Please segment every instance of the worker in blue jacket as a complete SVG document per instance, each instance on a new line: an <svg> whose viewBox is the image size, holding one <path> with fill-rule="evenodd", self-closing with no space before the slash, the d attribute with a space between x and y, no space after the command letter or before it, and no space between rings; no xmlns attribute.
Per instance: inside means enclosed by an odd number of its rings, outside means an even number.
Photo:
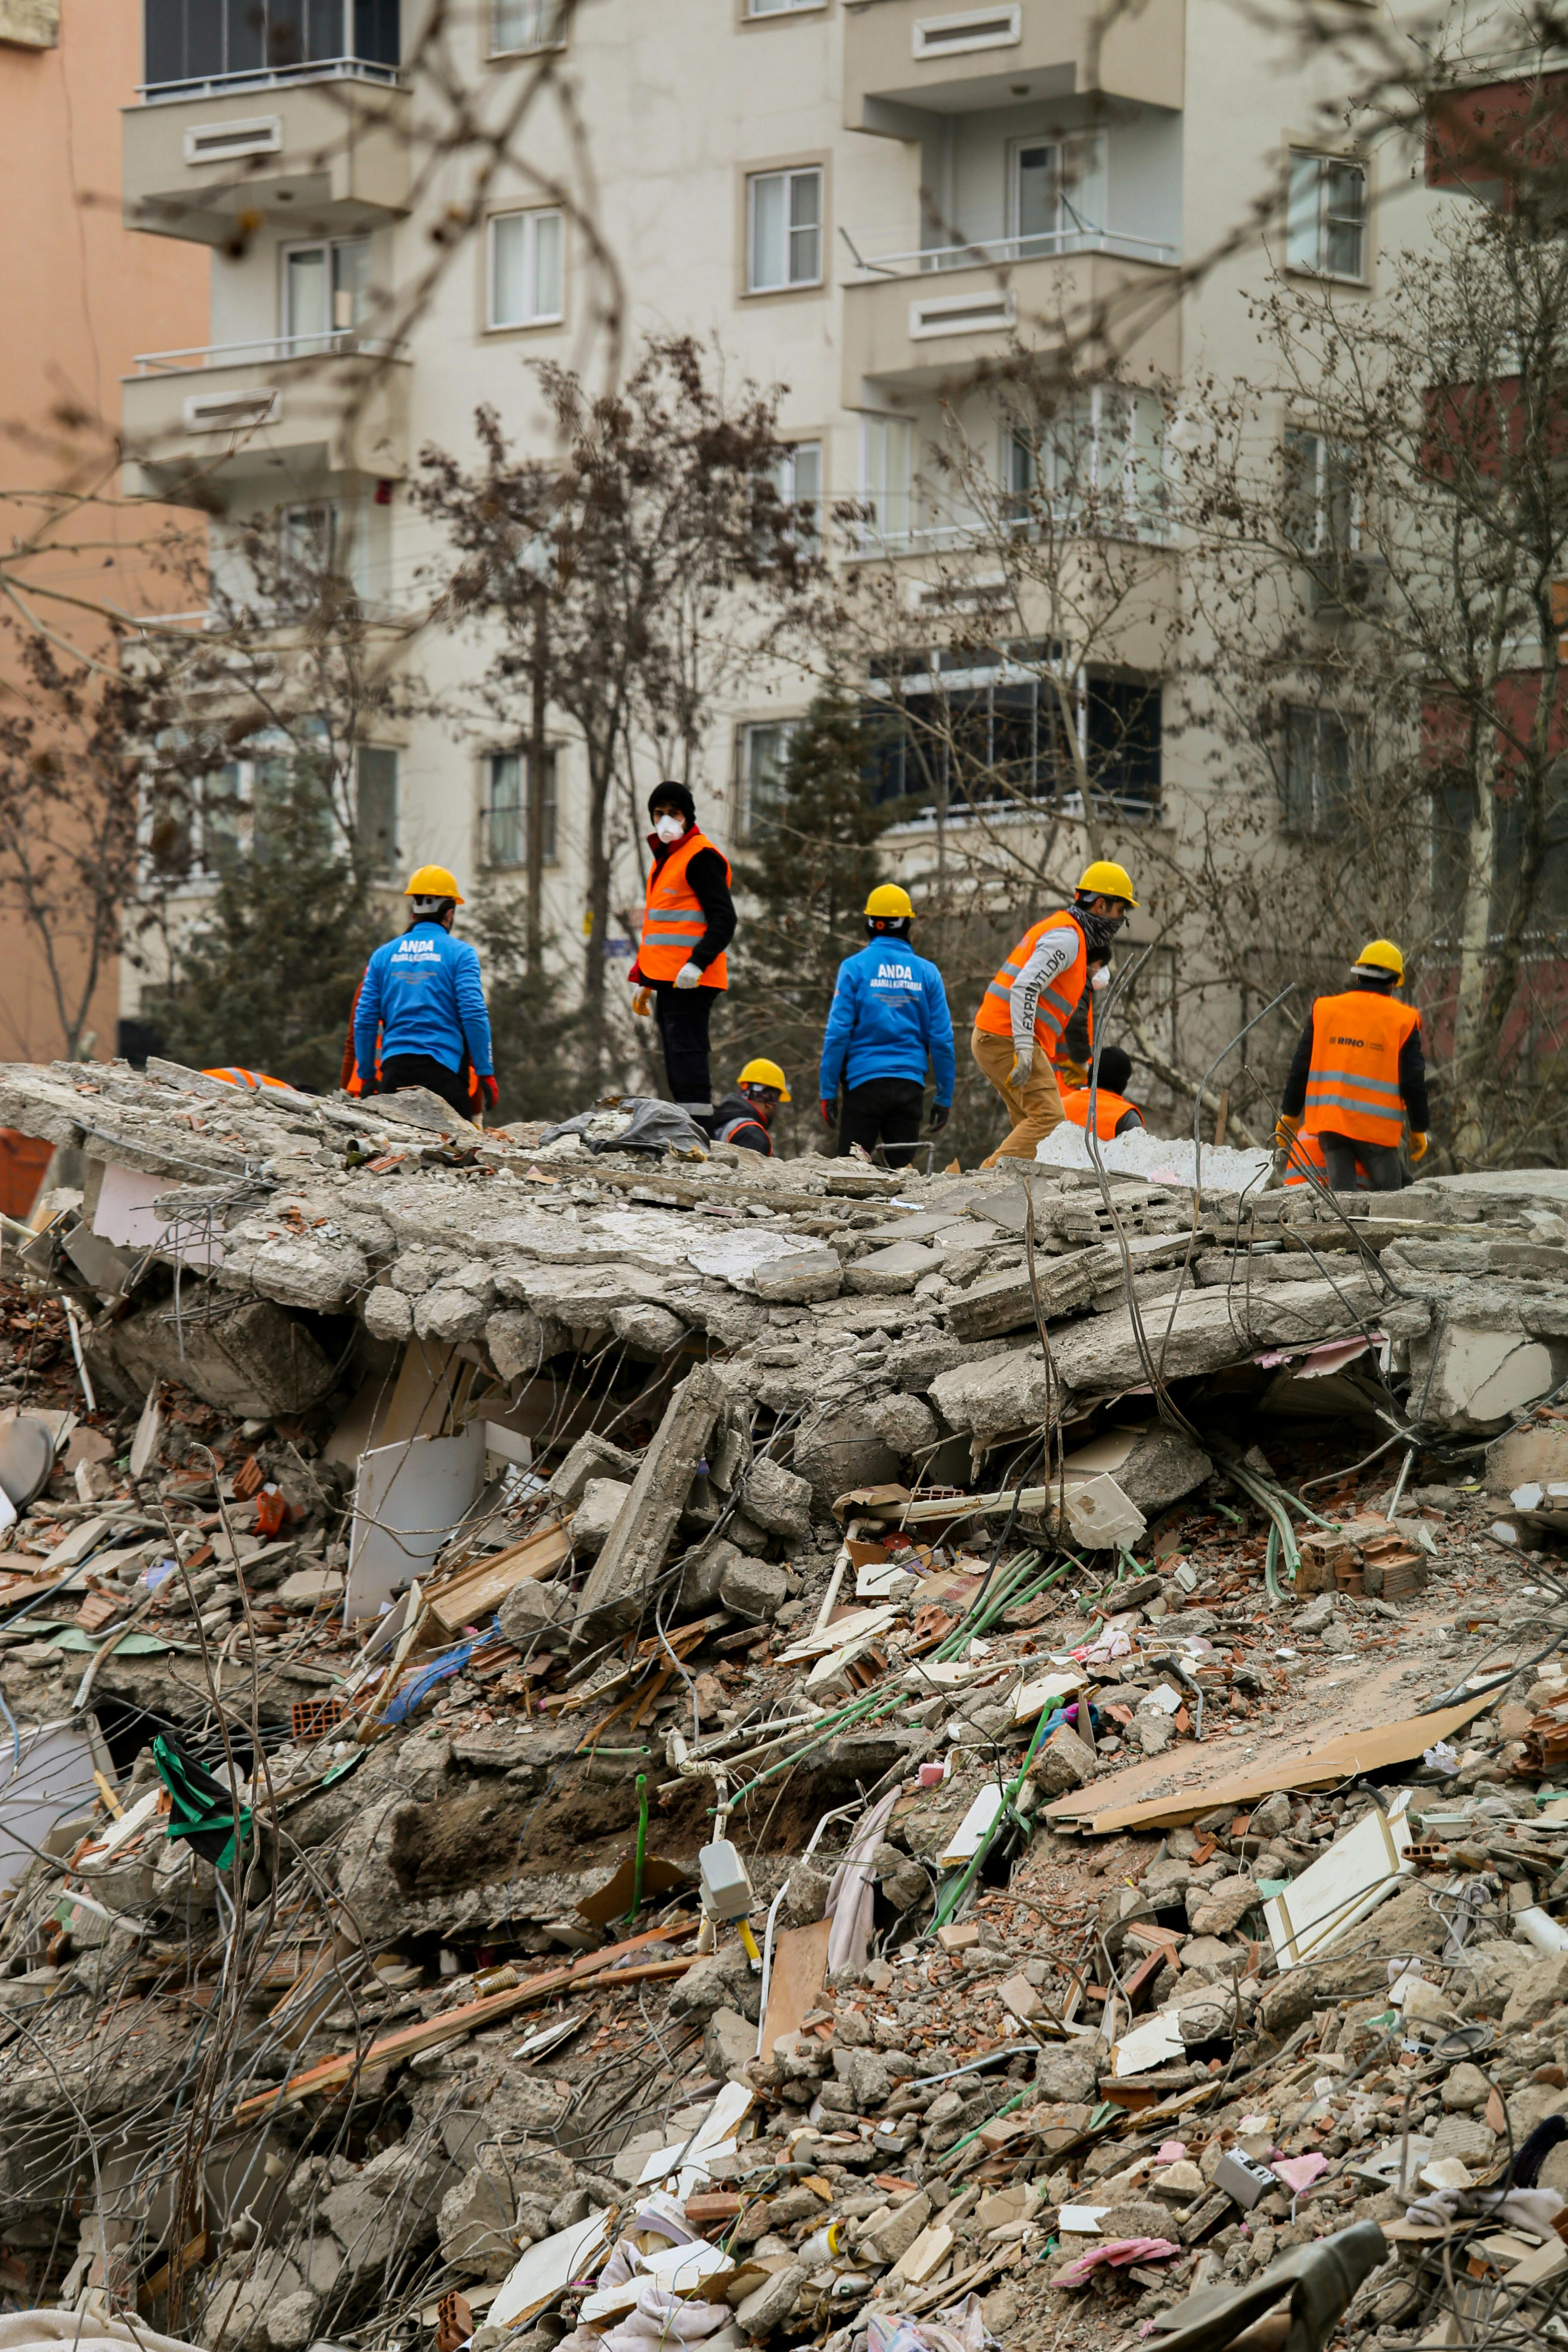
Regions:
<svg viewBox="0 0 1568 2352"><path fill-rule="evenodd" d="M844 1157L857 1142L868 1153L880 1142L889 1165L905 1167L917 1148L928 1061L935 1076L936 1097L929 1119L932 1132L942 1129L950 1116L955 1080L953 1033L944 987L937 966L915 953L909 942L914 911L911 900L900 886L879 885L867 901L868 945L841 963L825 1034L819 1085L823 1119L830 1123L842 1087L837 1150Z"/></svg>
<svg viewBox="0 0 1568 2352"><path fill-rule="evenodd" d="M380 1093L419 1085L434 1092L467 1118L498 1103L490 1030L477 953L472 945L450 936L456 908L464 902L454 877L446 868L426 865L413 874L404 895L411 901L410 924L403 935L378 947L369 960L353 1013L354 1056L367 1092Z"/></svg>

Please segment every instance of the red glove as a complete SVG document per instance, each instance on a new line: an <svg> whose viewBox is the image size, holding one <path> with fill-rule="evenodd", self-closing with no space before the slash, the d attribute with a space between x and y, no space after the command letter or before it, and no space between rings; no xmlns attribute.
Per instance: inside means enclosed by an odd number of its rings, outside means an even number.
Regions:
<svg viewBox="0 0 1568 2352"><path fill-rule="evenodd" d="M492 1110L497 1108L499 1101L499 1088L497 1081L493 1075L484 1074L479 1076L479 1088L486 1106Z"/></svg>
<svg viewBox="0 0 1568 2352"><path fill-rule="evenodd" d="M834 1104L827 1100L822 1100L820 1104L821 1116L825 1123L831 1124L835 1108Z"/></svg>

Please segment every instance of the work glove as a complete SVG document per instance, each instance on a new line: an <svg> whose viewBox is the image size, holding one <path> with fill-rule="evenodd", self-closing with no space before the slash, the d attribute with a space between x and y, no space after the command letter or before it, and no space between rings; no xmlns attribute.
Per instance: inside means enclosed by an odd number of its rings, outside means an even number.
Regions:
<svg viewBox="0 0 1568 2352"><path fill-rule="evenodd" d="M1008 1076L1008 1085L1016 1089L1027 1081L1032 1072L1034 1052L1030 1051L1016 1054Z"/></svg>
<svg viewBox="0 0 1568 2352"><path fill-rule="evenodd" d="M674 984L678 990L686 991L693 990L699 986L702 978L702 970L693 961L688 961L677 974Z"/></svg>
<svg viewBox="0 0 1568 2352"><path fill-rule="evenodd" d="M487 1108L493 1110L499 1106L499 1087L495 1076L489 1074L480 1074L478 1081L482 1097Z"/></svg>
<svg viewBox="0 0 1568 2352"><path fill-rule="evenodd" d="M1069 1058L1062 1057L1055 1065L1059 1084L1064 1083L1075 1089L1086 1087L1089 1082L1089 1072L1084 1066Z"/></svg>
<svg viewBox="0 0 1568 2352"><path fill-rule="evenodd" d="M644 1018L650 1016L654 1000L654 992L651 988L645 985L635 988L632 996L632 1009L635 1016Z"/></svg>
<svg viewBox="0 0 1568 2352"><path fill-rule="evenodd" d="M933 1133L941 1131L947 1124L951 1116L951 1106L934 1102L930 1112L929 1126Z"/></svg>
<svg viewBox="0 0 1568 2352"><path fill-rule="evenodd" d="M1274 1139L1277 1150L1288 1152L1300 1130L1301 1122L1300 1118L1280 1113L1277 1120Z"/></svg>
<svg viewBox="0 0 1568 2352"><path fill-rule="evenodd" d="M1425 1158L1428 1149L1428 1137L1426 1133L1413 1130L1410 1137L1410 1158L1413 1164L1418 1163Z"/></svg>
<svg viewBox="0 0 1568 2352"><path fill-rule="evenodd" d="M831 1124L835 1113L836 1106L833 1101L823 1098L820 1102L821 1116L825 1124Z"/></svg>

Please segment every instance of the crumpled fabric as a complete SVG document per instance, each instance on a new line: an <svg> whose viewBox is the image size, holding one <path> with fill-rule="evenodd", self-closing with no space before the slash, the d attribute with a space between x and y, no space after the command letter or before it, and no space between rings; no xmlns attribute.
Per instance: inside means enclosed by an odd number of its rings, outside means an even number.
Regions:
<svg viewBox="0 0 1568 2352"><path fill-rule="evenodd" d="M961 2305L929 2319L917 2319L897 2311L872 2313L867 2331L867 2352L982 2352L999 2342L985 2326L980 2297L972 2292Z"/></svg>
<svg viewBox="0 0 1568 2352"><path fill-rule="evenodd" d="M1555 2217L1563 2210L1564 2199L1553 2189L1451 2189L1434 2190L1406 2208L1405 2221L1417 2226L1438 2228L1450 2226L1455 2221L1490 2218L1508 2227L1521 2227L1542 2238L1551 2236Z"/></svg>
<svg viewBox="0 0 1568 2352"><path fill-rule="evenodd" d="M186 2340L170 2338L137 2323L133 2325L89 2312L78 2313L51 2308L0 2314L0 2352L197 2352Z"/></svg>
<svg viewBox="0 0 1568 2352"><path fill-rule="evenodd" d="M1329 2158L1318 2151L1311 2151L1299 2157L1271 2158L1268 2169L1298 2197L1331 2169Z"/></svg>
<svg viewBox="0 0 1568 2352"><path fill-rule="evenodd" d="M635 2309L601 2336L599 2341L607 2352L657 2352L667 2344L689 2345L701 2342L731 2320L729 2304L710 2304L675 2295L648 2279L639 2288Z"/></svg>
<svg viewBox="0 0 1568 2352"><path fill-rule="evenodd" d="M1057 2288L1072 2288L1087 2284L1094 2270L1100 2266L1123 2267L1140 2262L1165 2259L1179 2254L1182 2249L1175 2242L1163 2239L1142 2237L1110 2241L1094 2246L1058 2273L1051 2284Z"/></svg>
<svg viewBox="0 0 1568 2352"><path fill-rule="evenodd" d="M898 1785L863 1816L830 1883L826 1907L831 1923L826 1960L827 1972L847 1967L862 1969L867 1965L873 1915L875 1883L870 1865L885 1827L901 1790Z"/></svg>
<svg viewBox="0 0 1568 2352"><path fill-rule="evenodd" d="M566 1135L579 1135L592 1152L626 1150L656 1152L667 1150L710 1151L712 1138L681 1108L656 1097L623 1097L617 1110L629 1115L626 1125L611 1136L590 1134L590 1124L604 1119L605 1110L597 1108L576 1115L546 1129L539 1139L544 1145Z"/></svg>

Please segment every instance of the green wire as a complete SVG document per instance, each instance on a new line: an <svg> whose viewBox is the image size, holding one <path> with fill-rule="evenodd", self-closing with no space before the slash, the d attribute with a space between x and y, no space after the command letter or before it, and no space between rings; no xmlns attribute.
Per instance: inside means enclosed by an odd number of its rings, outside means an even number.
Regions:
<svg viewBox="0 0 1568 2352"><path fill-rule="evenodd" d="M1023 1762L1015 1781L1005 1790L1004 1799L990 1827L966 1867L942 1895L933 1916L931 1933L947 1924L973 1885L1005 1821L1018 1819L1014 1811L1015 1802L1054 1709L1047 1706L1042 1708Z"/></svg>

